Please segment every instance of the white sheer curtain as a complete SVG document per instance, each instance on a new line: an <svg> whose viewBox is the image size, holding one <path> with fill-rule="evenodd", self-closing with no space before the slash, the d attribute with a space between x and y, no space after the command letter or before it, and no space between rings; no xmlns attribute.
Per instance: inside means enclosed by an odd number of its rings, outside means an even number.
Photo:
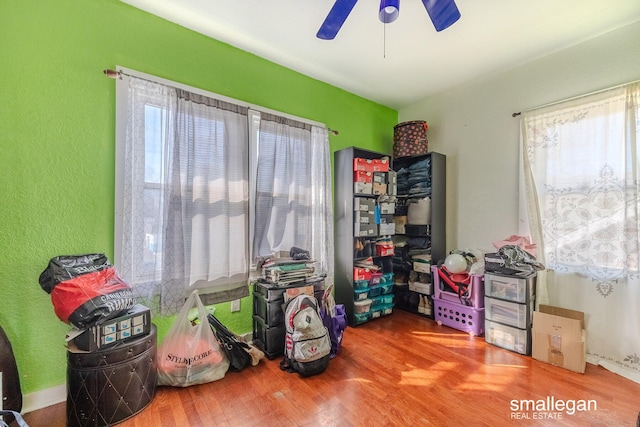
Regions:
<svg viewBox="0 0 640 427"><path fill-rule="evenodd" d="M316 265L320 273L327 273L327 281L333 281L333 228L331 194L331 172L328 133L327 129L314 126L286 118L260 112L260 120L258 150L258 163L256 185L256 216L253 249L254 256L264 256L276 251L288 251L295 246L309 251L313 259L319 261Z"/></svg>
<svg viewBox="0 0 640 427"><path fill-rule="evenodd" d="M247 108L133 77L123 76L123 84L127 84L127 124L124 153L117 175L122 175L120 201L116 201L117 213L116 239L122 242L116 249L116 264L122 277L132 285L142 300L162 314L175 314L195 287L201 290L201 297L206 304L232 300L248 295L248 135Z"/></svg>
<svg viewBox="0 0 640 427"><path fill-rule="evenodd" d="M539 247L539 259L547 266L546 289L540 289L550 304L586 312L587 359L640 383L640 277L639 273L640 209L640 163L638 147L640 139L640 84L635 83L523 113L522 130L524 177L532 237Z"/></svg>

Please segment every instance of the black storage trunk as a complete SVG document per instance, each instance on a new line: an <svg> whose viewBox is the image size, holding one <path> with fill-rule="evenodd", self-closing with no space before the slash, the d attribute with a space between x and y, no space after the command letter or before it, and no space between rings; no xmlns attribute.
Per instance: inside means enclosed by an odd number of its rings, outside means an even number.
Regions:
<svg viewBox="0 0 640 427"><path fill-rule="evenodd" d="M94 352L85 352L69 347L67 353L67 427L83 426L99 427L115 425L137 414L149 404L155 396L156 388L156 372L157 334L156 327L152 323L150 333L135 340Z"/></svg>

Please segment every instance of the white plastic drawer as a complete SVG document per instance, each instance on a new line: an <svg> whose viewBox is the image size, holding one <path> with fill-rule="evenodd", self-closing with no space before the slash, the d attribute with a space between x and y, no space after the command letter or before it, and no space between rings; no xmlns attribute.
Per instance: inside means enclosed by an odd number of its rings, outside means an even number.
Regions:
<svg viewBox="0 0 640 427"><path fill-rule="evenodd" d="M485 273L485 296L502 299L503 300L524 303L529 303L535 295L536 279L536 274L526 277L508 276Z"/></svg>
<svg viewBox="0 0 640 427"><path fill-rule="evenodd" d="M526 329L532 325L532 315L534 302L533 298L530 303L524 304L506 301L494 298L485 297L484 301L485 311L485 317L490 320L507 325L514 326L521 329Z"/></svg>
<svg viewBox="0 0 640 427"><path fill-rule="evenodd" d="M525 355L531 355L531 329L520 329L513 327L504 325L485 319L485 339L487 343L509 350Z"/></svg>

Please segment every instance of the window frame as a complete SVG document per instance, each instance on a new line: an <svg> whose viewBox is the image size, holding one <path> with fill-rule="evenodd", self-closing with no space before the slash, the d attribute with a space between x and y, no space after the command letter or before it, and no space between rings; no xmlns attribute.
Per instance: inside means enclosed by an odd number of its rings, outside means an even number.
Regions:
<svg viewBox="0 0 640 427"><path fill-rule="evenodd" d="M248 122L249 147L249 224L250 278L256 271L252 242L254 237L255 229L255 195L257 184L258 144L260 128L260 114L265 113L279 116L323 128L327 126L323 123L281 112L212 92L120 66L115 66L120 78L121 74L172 87L248 108L247 118ZM116 85L115 108L115 202L114 231L114 264L117 269L122 255L122 234L124 194L124 173L123 168L125 154L124 150L128 118L127 113L127 99L128 93L126 85ZM135 288L140 283L130 283Z"/></svg>

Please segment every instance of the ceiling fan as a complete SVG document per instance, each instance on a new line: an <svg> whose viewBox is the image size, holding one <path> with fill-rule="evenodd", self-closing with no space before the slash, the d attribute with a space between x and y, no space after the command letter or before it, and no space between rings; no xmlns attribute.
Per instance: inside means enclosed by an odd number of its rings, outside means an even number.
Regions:
<svg viewBox="0 0 640 427"><path fill-rule="evenodd" d="M318 39L330 40L334 39L343 24L357 2L357 0L336 0L320 28L317 34ZM436 30L441 31L447 28L457 21L461 16L454 0L422 0L428 14ZM385 24L393 22L399 15L399 0L381 0L380 6L379 17L380 21Z"/></svg>

